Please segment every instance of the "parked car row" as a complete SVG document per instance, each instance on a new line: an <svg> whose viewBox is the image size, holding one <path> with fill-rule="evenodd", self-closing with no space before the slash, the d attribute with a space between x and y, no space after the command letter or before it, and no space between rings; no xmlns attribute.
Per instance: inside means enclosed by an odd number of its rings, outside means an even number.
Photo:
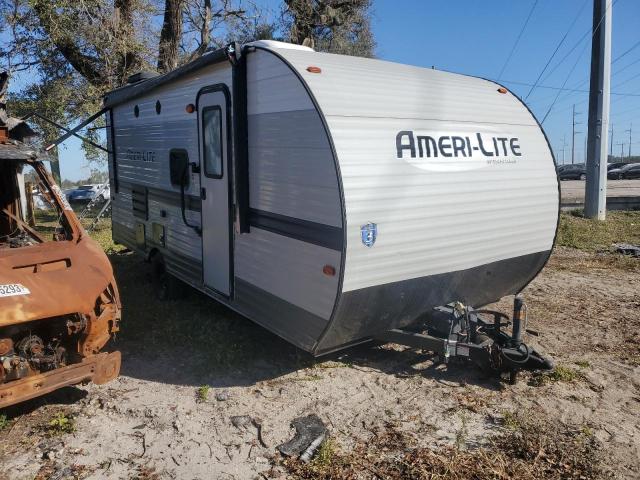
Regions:
<svg viewBox="0 0 640 480"><path fill-rule="evenodd" d="M607 165L607 175L608 179L620 180L623 179L640 179L640 163L630 163L616 162ZM560 180L586 180L586 171L585 164L580 163L578 164L571 164L561 165L557 167L558 175Z"/></svg>
<svg viewBox="0 0 640 480"><path fill-rule="evenodd" d="M640 179L640 163L628 163L626 164L611 164L616 166L608 169L608 173L607 175L609 179Z"/></svg>
<svg viewBox="0 0 640 480"><path fill-rule="evenodd" d="M98 202L103 202L110 197L110 187L108 183L106 184L91 184L81 185L77 188L65 191L68 202L73 202L82 203L87 202L87 203L96 198Z"/></svg>
<svg viewBox="0 0 640 480"><path fill-rule="evenodd" d="M560 180L586 180L586 170L584 164L565 164L557 167L558 175Z"/></svg>

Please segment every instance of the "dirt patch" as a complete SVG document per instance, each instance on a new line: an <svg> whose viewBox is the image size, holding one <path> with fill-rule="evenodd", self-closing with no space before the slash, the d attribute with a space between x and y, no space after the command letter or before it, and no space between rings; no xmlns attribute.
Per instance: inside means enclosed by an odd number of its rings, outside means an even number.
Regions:
<svg viewBox="0 0 640 480"><path fill-rule="evenodd" d="M391 345L358 347L318 361L206 297L193 293L183 300L157 303L148 279L148 268L135 256L119 253L112 256L125 308L118 348L123 352L123 376L108 385L70 388L7 410L0 437L0 479L47 478L205 478L237 479L316 475L305 466L283 463L276 453L276 446L292 437L291 420L314 412L327 424L331 437L313 462L343 478L376 478L378 468L383 477L447 478L445 472L458 472L450 478L570 478L608 476L632 479L640 477L640 357L638 333L640 329L640 267L565 248L558 248L544 271L524 292L529 305L529 329L538 333L525 339L551 356L562 368L559 374L542 379L526 374L516 386L505 385L466 364L441 365L428 353ZM73 429L51 436L48 425L61 412L73 421ZM545 428L530 427L519 415L528 412ZM506 298L495 306L509 313L512 299Z"/></svg>

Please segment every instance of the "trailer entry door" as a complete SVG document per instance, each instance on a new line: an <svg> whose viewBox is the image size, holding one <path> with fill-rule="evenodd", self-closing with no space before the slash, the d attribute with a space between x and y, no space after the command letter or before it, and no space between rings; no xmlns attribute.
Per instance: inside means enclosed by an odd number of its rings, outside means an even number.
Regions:
<svg viewBox="0 0 640 480"><path fill-rule="evenodd" d="M224 85L205 88L199 95L197 105L199 129L202 209L203 281L205 286L226 296L230 296L230 240L231 226L229 184L229 117L228 92Z"/></svg>

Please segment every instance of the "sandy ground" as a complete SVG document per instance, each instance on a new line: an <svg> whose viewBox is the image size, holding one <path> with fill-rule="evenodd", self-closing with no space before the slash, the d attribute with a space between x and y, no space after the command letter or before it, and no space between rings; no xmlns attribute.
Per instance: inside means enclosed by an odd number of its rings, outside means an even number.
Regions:
<svg viewBox="0 0 640 480"><path fill-rule="evenodd" d="M246 323L245 327L267 341L252 344L256 354L248 364L228 366L223 374L201 371L197 353L180 348L151 352L137 350L132 339L119 342L125 359L121 378L107 385L70 388L7 411L11 423L0 434L0 479L51 478L120 478L235 479L268 478L276 446L292 437L290 422L298 416L316 413L325 421L334 440L344 451L369 438L372 431L392 421L397 428L414 433L425 446L455 445L469 449L485 444L501 427L499 420L506 412L525 411L553 423L574 425L594 433L605 451L606 466L617 478L640 479L640 268L597 255L559 248L544 271L524 292L529 304L530 327L540 335L526 340L552 356L558 364L576 373L574 378L535 385L527 375L513 387L486 377L472 365L438 365L428 353L392 346L363 346L317 362L225 309L211 306L211 323L224 318ZM47 435L50 420L60 411L74 420L75 433ZM197 388L204 384L212 386L205 401L198 401ZM508 313L512 302L507 297L497 306ZM225 341L243 343L231 333Z"/></svg>

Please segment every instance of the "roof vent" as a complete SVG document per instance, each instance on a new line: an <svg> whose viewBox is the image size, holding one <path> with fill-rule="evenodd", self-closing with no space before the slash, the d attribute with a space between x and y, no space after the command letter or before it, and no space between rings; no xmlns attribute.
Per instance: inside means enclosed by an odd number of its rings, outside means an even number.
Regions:
<svg viewBox="0 0 640 480"><path fill-rule="evenodd" d="M150 71L142 71L132 75L127 78L127 84L132 84L137 83L141 81L147 80L155 77L158 76L158 73Z"/></svg>

